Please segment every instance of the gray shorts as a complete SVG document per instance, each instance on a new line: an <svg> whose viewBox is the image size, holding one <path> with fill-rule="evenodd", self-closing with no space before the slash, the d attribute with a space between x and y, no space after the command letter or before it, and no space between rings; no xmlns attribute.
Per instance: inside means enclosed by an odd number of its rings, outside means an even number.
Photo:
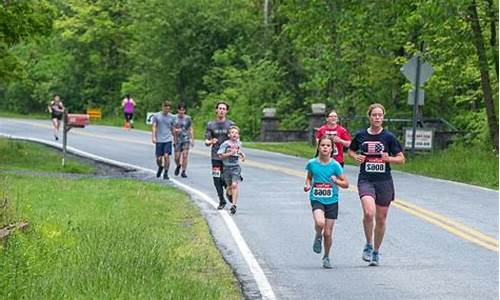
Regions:
<svg viewBox="0 0 500 300"><path fill-rule="evenodd" d="M331 219L336 220L338 216L338 201L337 203L329 204L324 204L320 202L316 201L312 201L311 203L312 209L313 212L318 209L322 210L326 219Z"/></svg>
<svg viewBox="0 0 500 300"><path fill-rule="evenodd" d="M364 196L370 196L374 198L376 205L387 207L395 198L395 192L392 178L387 180L379 181L372 181L362 178L358 178L358 192L360 199Z"/></svg>
<svg viewBox="0 0 500 300"><path fill-rule="evenodd" d="M235 165L237 166L224 166L223 171L223 178L225 182L228 186L235 182L240 182L241 180L241 169L239 165Z"/></svg>
<svg viewBox="0 0 500 300"><path fill-rule="evenodd" d="M181 152L185 150L189 150L190 146L190 142L188 141L184 141L182 142L177 142L175 145L175 151L177 152Z"/></svg>

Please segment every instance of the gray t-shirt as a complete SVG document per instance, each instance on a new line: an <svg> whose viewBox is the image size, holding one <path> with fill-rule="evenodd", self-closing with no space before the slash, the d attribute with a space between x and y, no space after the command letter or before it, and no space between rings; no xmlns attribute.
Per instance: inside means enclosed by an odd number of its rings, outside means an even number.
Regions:
<svg viewBox="0 0 500 300"><path fill-rule="evenodd" d="M242 144L239 140L235 142L234 142L230 140L225 140L222 144L217 152L217 154L223 154L229 152L233 149L236 149L237 151L235 154L222 159L223 163L223 165L228 167L233 166L238 166L239 164L239 155L241 148Z"/></svg>
<svg viewBox="0 0 500 300"><path fill-rule="evenodd" d="M156 138L156 142L161 143L170 142L173 140L172 131L175 119L175 116L170 113L166 114L162 112L157 112L159 113L154 114L152 119L153 123L157 125Z"/></svg>
<svg viewBox="0 0 500 300"><path fill-rule="evenodd" d="M190 116L185 114L182 118L178 115L177 114L174 123L174 127L182 130L177 134L177 142L180 143L189 142L191 139L189 128L190 129L192 125L192 120Z"/></svg>
<svg viewBox="0 0 500 300"><path fill-rule="evenodd" d="M226 120L224 121L212 121L208 123L206 129L204 137L207 139L217 138L218 142L212 146L211 153L211 160L220 160L217 154L217 152L221 144L228 139L228 134L229 128L236 124L230 120Z"/></svg>

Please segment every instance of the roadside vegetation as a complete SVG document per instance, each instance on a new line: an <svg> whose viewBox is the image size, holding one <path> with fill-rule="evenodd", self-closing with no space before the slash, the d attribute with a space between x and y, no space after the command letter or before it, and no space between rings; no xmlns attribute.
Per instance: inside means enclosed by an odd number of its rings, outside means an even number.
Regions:
<svg viewBox="0 0 500 300"><path fill-rule="evenodd" d="M0 299L77 299L81 298L98 299L242 299L238 283L215 247L206 224L196 207L184 193L164 185L121 179L94 179L89 177L73 179L61 175L58 165L45 164L41 169L37 163L30 162L32 172L54 172L54 176L38 176L22 173L12 173L11 170L26 170L26 162L15 157L30 156L43 156L47 161L54 158L50 149L36 149L37 145L0 140L0 195L2 199L1 220L0 228L9 223L19 221L26 221L30 224L26 232L14 231L5 242L0 243ZM74 162L83 171L92 168Z"/></svg>

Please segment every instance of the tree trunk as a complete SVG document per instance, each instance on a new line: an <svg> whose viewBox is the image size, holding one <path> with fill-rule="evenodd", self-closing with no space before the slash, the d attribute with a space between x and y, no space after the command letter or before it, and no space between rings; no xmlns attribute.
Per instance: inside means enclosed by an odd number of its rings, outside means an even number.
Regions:
<svg viewBox="0 0 500 300"><path fill-rule="evenodd" d="M490 25L490 42L491 50L494 62L495 62L495 70L497 78L497 82L499 79L499 66L498 51L498 47L496 37L497 37L496 26L496 22L497 18L496 11L498 10L494 10L494 8L492 0L486 0L488 5L487 10L488 8L488 13Z"/></svg>
<svg viewBox="0 0 500 300"><path fill-rule="evenodd" d="M480 72L482 89L483 91L483 96L485 104L487 119L491 141L497 153L499 149L499 135L498 128L499 124L496 115L492 94L489 74L488 70L489 70L483 39L482 33L478 17L476 1L473 0L469 7L469 19L473 35L473 38L477 53Z"/></svg>

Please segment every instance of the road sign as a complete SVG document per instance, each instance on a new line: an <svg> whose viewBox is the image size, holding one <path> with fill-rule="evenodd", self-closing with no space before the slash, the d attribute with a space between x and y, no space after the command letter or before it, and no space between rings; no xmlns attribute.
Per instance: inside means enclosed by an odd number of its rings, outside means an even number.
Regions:
<svg viewBox="0 0 500 300"><path fill-rule="evenodd" d="M408 92L408 104L410 105L414 105L415 99L415 89L413 89ZM423 89L419 89L418 98L418 105L424 105L425 92Z"/></svg>
<svg viewBox="0 0 500 300"><path fill-rule="evenodd" d="M433 74L434 70L431 65L424 61L421 56L418 54L414 56L400 69L404 76L415 86L416 84L416 77L418 64L417 60L417 56L420 56L420 74L418 82L419 82L419 86L423 85L430 77Z"/></svg>
<svg viewBox="0 0 500 300"><path fill-rule="evenodd" d="M432 150L433 145L434 131L433 129L428 129L422 128L424 129L417 129L415 133L415 146L414 144L415 149L424 150ZM413 133L412 128L405 128L405 148L411 148L412 146L412 141Z"/></svg>
<svg viewBox="0 0 500 300"><path fill-rule="evenodd" d="M150 124L149 125L153 124L153 119L152 121L153 115L156 113L152 112L148 112L146 118L146 124Z"/></svg>

